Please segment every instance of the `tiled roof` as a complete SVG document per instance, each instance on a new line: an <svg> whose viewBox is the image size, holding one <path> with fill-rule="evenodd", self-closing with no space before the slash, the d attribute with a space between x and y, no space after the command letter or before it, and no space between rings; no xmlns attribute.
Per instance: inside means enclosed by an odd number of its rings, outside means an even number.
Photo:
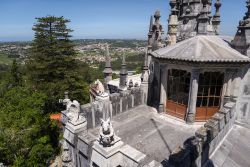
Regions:
<svg viewBox="0 0 250 167"><path fill-rule="evenodd" d="M196 36L178 43L174 45L162 48L153 52L152 55L157 58L159 58L173 60L189 61L196 62L250 62L250 58L248 58L229 46L229 44L217 36L206 36L200 35L202 36Z"/></svg>

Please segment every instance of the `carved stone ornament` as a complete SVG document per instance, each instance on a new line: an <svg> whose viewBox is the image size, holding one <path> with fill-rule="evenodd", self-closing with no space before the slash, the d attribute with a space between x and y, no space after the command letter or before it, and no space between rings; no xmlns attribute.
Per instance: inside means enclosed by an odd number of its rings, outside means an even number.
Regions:
<svg viewBox="0 0 250 167"><path fill-rule="evenodd" d="M109 117L105 122L102 118L101 121L100 136L99 142L101 142L99 143L105 147L109 147L113 145L114 143L114 135L115 137L113 126L112 128L112 124L111 122Z"/></svg>

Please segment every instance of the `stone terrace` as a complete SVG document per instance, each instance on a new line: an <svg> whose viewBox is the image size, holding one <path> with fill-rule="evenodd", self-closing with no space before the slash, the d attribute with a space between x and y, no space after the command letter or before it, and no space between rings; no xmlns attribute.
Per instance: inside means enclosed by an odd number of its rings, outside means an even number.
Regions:
<svg viewBox="0 0 250 167"><path fill-rule="evenodd" d="M172 151L184 142L188 138L194 135L195 131L202 125L187 125L183 122L178 121L157 113L155 109L144 105L142 105L133 109L120 114L112 118L112 122L117 136L121 137L122 141L131 146L135 148L148 156L148 161L153 160L153 159L161 162L167 159ZM89 131L91 134L97 138L99 134L99 128L96 128Z"/></svg>
<svg viewBox="0 0 250 167"><path fill-rule="evenodd" d="M250 147L249 143L250 137L250 130L249 128L237 125L234 125L232 129L226 137L219 147L211 157L211 159L210 166L223 167L245 167L250 166L250 157L249 159L250 151Z"/></svg>

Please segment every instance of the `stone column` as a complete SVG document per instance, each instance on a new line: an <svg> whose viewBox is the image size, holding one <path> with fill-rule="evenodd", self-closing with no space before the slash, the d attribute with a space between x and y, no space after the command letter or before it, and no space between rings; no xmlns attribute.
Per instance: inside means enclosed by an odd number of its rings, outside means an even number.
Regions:
<svg viewBox="0 0 250 167"><path fill-rule="evenodd" d="M193 69L191 73L190 87L189 94L189 98L188 107L187 111L186 122L191 124L195 122L196 108L197 97L198 91L198 86L200 70L198 69Z"/></svg>
<svg viewBox="0 0 250 167"><path fill-rule="evenodd" d="M167 92L167 78L168 74L167 67L166 65L162 65L164 66L160 66L160 83L161 81L160 86L160 101L158 111L159 113L164 112L165 112L166 108Z"/></svg>

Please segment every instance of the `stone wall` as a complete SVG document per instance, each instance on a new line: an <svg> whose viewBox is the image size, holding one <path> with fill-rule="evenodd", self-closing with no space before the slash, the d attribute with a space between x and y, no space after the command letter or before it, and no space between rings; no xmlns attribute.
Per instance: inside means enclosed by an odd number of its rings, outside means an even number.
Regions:
<svg viewBox="0 0 250 167"><path fill-rule="evenodd" d="M143 99L144 95L143 96L143 92L139 87L137 88L133 88L130 90L121 91L120 93L116 93L110 94L109 99L101 99L91 103L81 106L81 108L83 112L86 116L87 122L87 127L88 129L96 127L101 124L100 123L100 119L106 119L109 117L113 118L112 117L126 111L131 109L144 103Z"/></svg>
<svg viewBox="0 0 250 167"><path fill-rule="evenodd" d="M219 112L215 114L212 118L205 123L205 125L196 131L194 136L188 139L184 142L183 146L178 148L171 154L169 158L169 162L170 166L179 167L185 167L194 166L201 167L206 165L209 160L210 155L214 152L217 147L223 140L233 126L236 116L236 107L235 102L227 102Z"/></svg>
<svg viewBox="0 0 250 167"><path fill-rule="evenodd" d="M237 100L237 122L242 123L240 124L245 124L250 127L250 65L249 65L243 69L242 73L242 77L240 89L239 96Z"/></svg>

